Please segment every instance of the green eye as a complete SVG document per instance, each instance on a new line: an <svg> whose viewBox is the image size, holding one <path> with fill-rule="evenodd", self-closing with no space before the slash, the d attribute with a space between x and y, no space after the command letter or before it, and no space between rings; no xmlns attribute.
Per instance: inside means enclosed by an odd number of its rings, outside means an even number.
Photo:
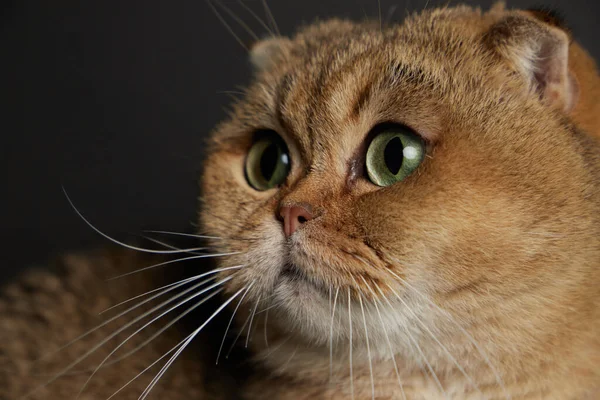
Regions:
<svg viewBox="0 0 600 400"><path fill-rule="evenodd" d="M369 179L375 184L379 186L388 186L407 178L421 163L425 154L425 145L423 139L417 134L408 128L401 126L395 126L384 130L375 136L369 146L366 156L366 166Z"/></svg>
<svg viewBox="0 0 600 400"><path fill-rule="evenodd" d="M269 131L265 135L261 135L255 142L250 149L246 159L245 168L246 178L250 185L257 190L262 191L276 187L284 182L290 170L290 156L286 145L282 138L273 131Z"/></svg>

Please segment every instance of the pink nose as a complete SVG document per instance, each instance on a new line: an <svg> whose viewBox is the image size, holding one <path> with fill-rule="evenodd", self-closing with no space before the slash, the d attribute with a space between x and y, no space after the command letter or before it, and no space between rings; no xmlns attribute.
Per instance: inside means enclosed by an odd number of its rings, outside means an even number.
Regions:
<svg viewBox="0 0 600 400"><path fill-rule="evenodd" d="M297 205L292 206L285 206L280 209L280 214L283 219L284 225L284 232L287 237L291 236L301 225L313 219L313 216L308 207Z"/></svg>

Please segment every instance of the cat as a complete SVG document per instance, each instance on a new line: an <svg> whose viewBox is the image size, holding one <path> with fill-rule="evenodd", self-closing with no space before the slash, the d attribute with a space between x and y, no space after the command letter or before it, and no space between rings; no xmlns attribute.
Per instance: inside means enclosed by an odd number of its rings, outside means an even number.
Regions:
<svg viewBox="0 0 600 400"><path fill-rule="evenodd" d="M148 257L137 251L113 250L67 255L51 270L32 271L3 289L0 304L1 398L75 399L91 399L153 397L163 399L600 399L600 79L594 62L552 12L508 10L500 3L488 11L462 6L425 10L393 26L333 19L307 26L291 38L273 37L255 43L249 51L255 77L228 117L210 136L202 175L199 220L203 236L216 260L216 270L193 268L179 283L146 272L102 283L101 278L160 263L168 271L166 254ZM191 318L192 325L161 331L171 322L162 314L186 299L179 312L205 310ZM142 306L125 315L127 304L102 323L97 313L131 296ZM163 250L194 261L204 252L196 248ZM228 346L237 339L237 350L227 359ZM99 323L101 328L68 343ZM224 314L217 331L210 322ZM30 362L41 357L42 372Z"/></svg>

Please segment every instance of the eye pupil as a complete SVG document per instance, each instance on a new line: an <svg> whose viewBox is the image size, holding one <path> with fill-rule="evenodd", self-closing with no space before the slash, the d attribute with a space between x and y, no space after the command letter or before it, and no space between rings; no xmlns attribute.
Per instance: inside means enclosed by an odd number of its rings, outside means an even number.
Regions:
<svg viewBox="0 0 600 400"><path fill-rule="evenodd" d="M250 148L246 157L244 170L246 179L253 188L259 191L263 191L274 188L284 183L290 170L291 161L287 147L284 140L275 132L270 130L256 132L254 142Z"/></svg>
<svg viewBox="0 0 600 400"><path fill-rule="evenodd" d="M272 143L265 149L261 158L259 166L261 174L266 181L270 181L275 171L280 157L280 153L277 144Z"/></svg>
<svg viewBox="0 0 600 400"><path fill-rule="evenodd" d="M399 137L393 137L387 144L384 150L384 160L387 167L392 174L395 175L399 172L402 166L403 158L403 146L402 142Z"/></svg>
<svg viewBox="0 0 600 400"><path fill-rule="evenodd" d="M413 130L405 126L397 124L381 124L372 129L372 138L367 150L365 157L365 162L366 172L370 181L376 185L383 187L392 185L405 179L414 171L417 169L424 159L426 149L424 140Z"/></svg>

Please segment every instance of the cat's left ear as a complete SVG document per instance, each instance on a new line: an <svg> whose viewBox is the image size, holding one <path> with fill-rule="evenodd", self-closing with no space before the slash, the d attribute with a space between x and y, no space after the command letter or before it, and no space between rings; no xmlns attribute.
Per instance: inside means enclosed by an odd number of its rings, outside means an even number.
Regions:
<svg viewBox="0 0 600 400"><path fill-rule="evenodd" d="M573 109L577 102L579 90L577 80L569 69L569 56L570 36L569 32L547 13L539 11L522 11L511 13L494 24L483 36L483 43L525 79L529 89L538 93L543 101L550 105L568 112Z"/></svg>
<svg viewBox="0 0 600 400"><path fill-rule="evenodd" d="M272 37L260 41L252 45L250 49L250 60L256 72L257 71L262 71L268 69L282 61L288 56L291 48L291 41L284 37Z"/></svg>

